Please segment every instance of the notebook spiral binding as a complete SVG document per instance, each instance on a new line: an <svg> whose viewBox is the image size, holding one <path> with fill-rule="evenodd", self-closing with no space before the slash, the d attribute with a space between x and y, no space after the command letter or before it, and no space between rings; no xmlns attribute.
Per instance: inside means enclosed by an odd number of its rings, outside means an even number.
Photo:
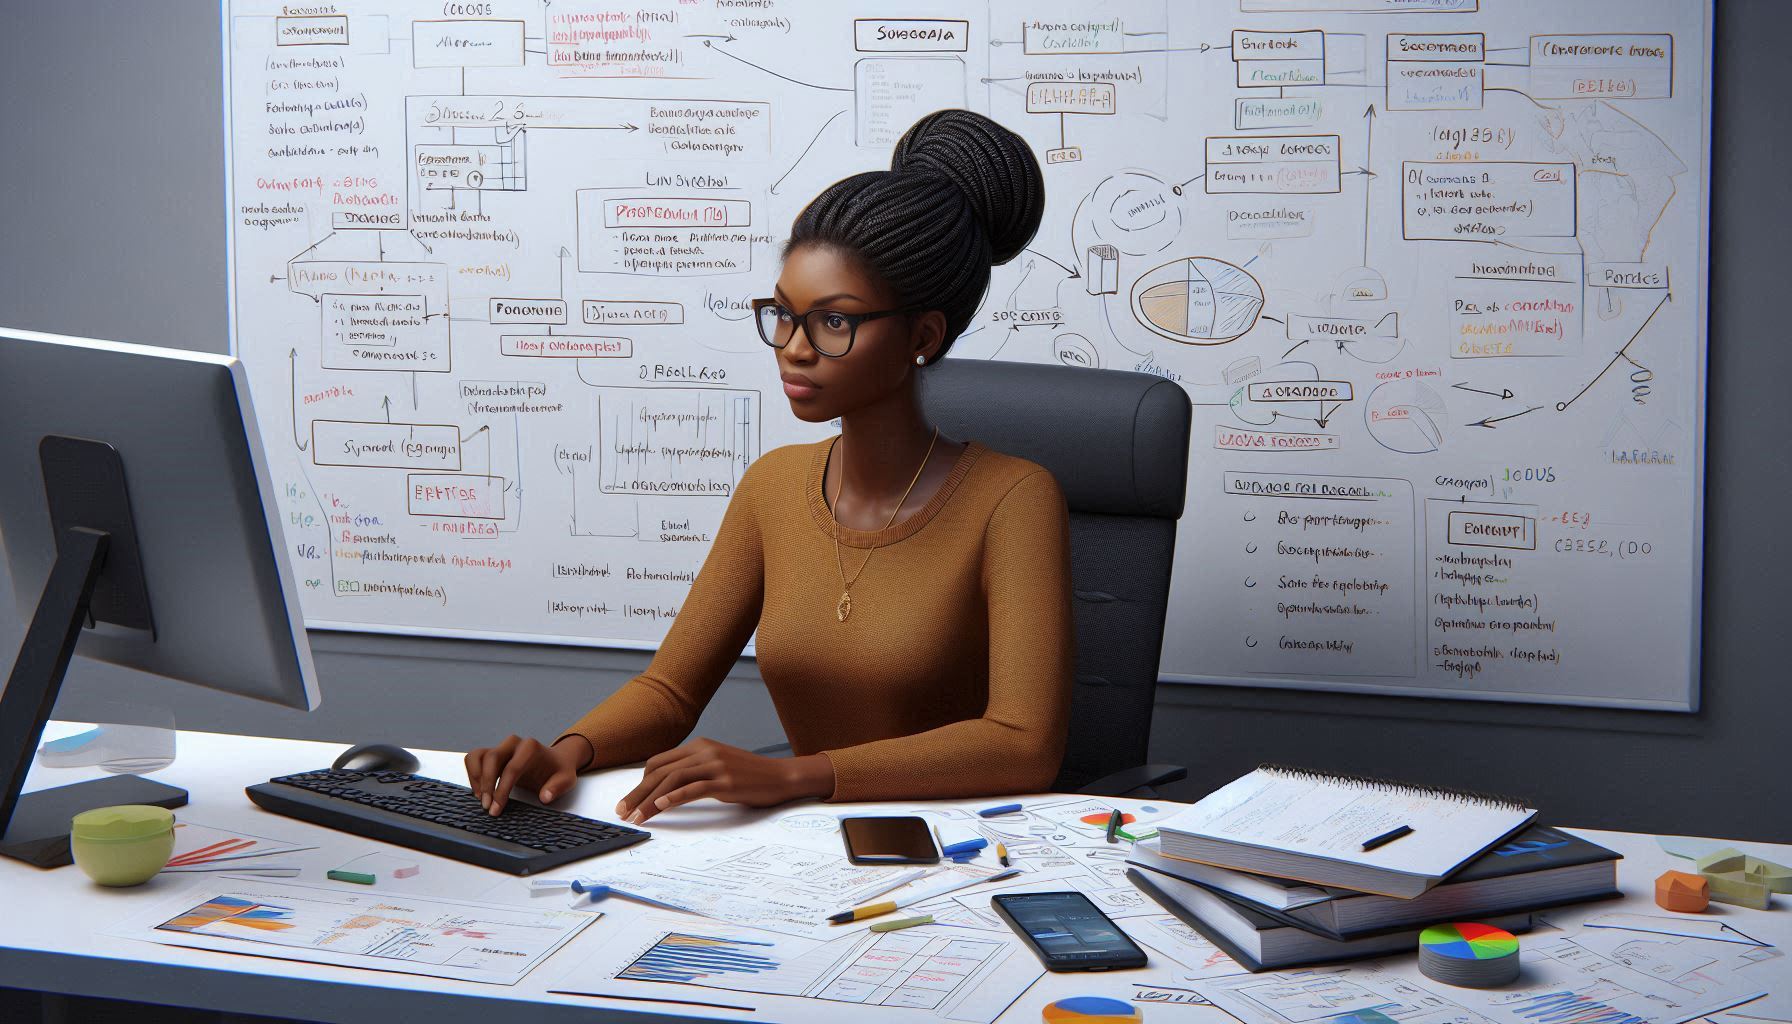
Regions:
<svg viewBox="0 0 1792 1024"><path fill-rule="evenodd" d="M1342 774L1277 763L1262 763L1257 770L1272 774L1313 781L1336 782L1384 792L1413 793L1441 799L1451 799L1514 811L1526 810L1529 806L1527 802L1510 796L1465 790L1435 785L1418 784L1395 780L1355 774Z"/></svg>

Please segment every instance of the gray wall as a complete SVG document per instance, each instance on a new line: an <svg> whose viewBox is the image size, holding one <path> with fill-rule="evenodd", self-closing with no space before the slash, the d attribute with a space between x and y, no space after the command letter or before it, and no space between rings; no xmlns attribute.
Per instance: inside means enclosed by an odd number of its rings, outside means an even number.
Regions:
<svg viewBox="0 0 1792 1024"><path fill-rule="evenodd" d="M1792 164L1792 106L1768 86L1782 68L1777 42L1792 31L1792 7L1779 0L1724 0L1718 12L1712 208L1711 328L1703 710L1692 715L1227 688L1162 687L1153 734L1153 758L1190 765L1192 778L1169 795L1191 799L1264 759L1510 792L1531 797L1551 820L1589 826L1792 841L1792 776L1770 752L1792 728L1792 695L1782 655L1780 511L1792 504L1783 398L1792 367L1780 306L1787 211L1782 170ZM0 45L0 130L7 156L0 211L0 325L216 351L226 348L218 7L192 0L151 4L66 0L56 4L13 4ZM309 717L78 661L56 714L78 720L105 697L169 707L184 727L353 741L374 738L454 750L487 744L510 732L549 736L646 665L646 653L316 632L313 637L327 700ZM749 745L782 738L750 659L739 663L699 727L705 735ZM0 562L0 651L12 651L23 628Z"/></svg>

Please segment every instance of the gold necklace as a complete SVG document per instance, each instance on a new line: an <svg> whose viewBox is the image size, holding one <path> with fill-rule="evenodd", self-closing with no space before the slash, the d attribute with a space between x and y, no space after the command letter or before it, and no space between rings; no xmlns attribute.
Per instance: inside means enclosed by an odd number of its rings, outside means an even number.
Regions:
<svg viewBox="0 0 1792 1024"><path fill-rule="evenodd" d="M843 591L836 608L837 618L840 622L845 622L851 613L850 587L862 573L877 545L874 543L850 581L846 578L841 560L839 541L840 525L836 517L834 535L837 567L843 583ZM937 442L940 429L936 426L928 451L911 483L886 523L885 530L889 528L922 472ZM833 501L836 506L844 484L844 459L841 464L840 481ZM833 505L830 505L830 518L833 518Z"/></svg>

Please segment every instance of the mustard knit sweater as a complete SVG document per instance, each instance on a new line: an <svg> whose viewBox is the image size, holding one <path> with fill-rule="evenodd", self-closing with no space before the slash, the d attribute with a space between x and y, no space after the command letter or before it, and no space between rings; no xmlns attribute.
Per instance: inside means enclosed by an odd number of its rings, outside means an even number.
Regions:
<svg viewBox="0 0 1792 1024"><path fill-rule="evenodd" d="M560 735L583 734L595 750L592 768L640 761L682 743L756 627L757 664L795 755L825 754L834 767L836 802L959 797L1046 791L1059 770L1067 730L1074 659L1067 505L1054 476L1040 465L969 441L936 495L885 530L858 530L836 525L822 490L823 471L837 436L765 452L742 474L702 568L650 666ZM848 578L877 546L851 588L851 615L839 622L835 609L842 590L834 540Z"/></svg>

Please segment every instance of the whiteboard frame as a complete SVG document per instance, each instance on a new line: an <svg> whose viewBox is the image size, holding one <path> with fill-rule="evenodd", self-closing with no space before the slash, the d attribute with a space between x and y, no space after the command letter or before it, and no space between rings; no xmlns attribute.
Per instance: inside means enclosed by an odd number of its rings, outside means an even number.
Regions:
<svg viewBox="0 0 1792 1024"><path fill-rule="evenodd" d="M1710 182L1715 0L1705 0L1701 49L1700 168L1698 246L1696 388L1695 396L1692 531L1690 553L1692 597L1684 699L1646 700L1579 695L1560 695L1515 691L1470 691L1319 679L1223 677L1158 671L1158 684L1278 689L1559 706L1581 706L1695 713L1700 710L1705 548L1705 452L1708 412ZM307 630L625 650L658 651L659 642L572 636L304 619ZM230 196L234 181L234 155L230 0L219 0L223 151L226 196ZM238 295L234 211L228 209L225 227L227 354L240 359L237 319ZM748 642L739 657L756 659L756 644Z"/></svg>

